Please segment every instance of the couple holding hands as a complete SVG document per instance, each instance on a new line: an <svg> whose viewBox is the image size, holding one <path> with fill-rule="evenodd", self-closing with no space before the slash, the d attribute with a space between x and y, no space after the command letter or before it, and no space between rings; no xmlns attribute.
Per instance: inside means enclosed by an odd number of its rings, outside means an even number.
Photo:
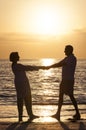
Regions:
<svg viewBox="0 0 86 130"><path fill-rule="evenodd" d="M80 119L80 115L77 104L76 100L75 100L73 92L74 92L74 76L76 64L77 60L73 53L73 47L70 45L66 45L65 48L64 52L66 56L66 57L59 62L49 66L35 66L27 65L23 65L19 63L18 64L19 59L19 55L18 52L12 52L10 55L10 60L12 63L12 70L14 74L15 77L14 82L16 90L17 98L18 115L19 122L23 121L22 120L23 110L23 103L24 101L25 105L29 119L31 122L34 118L38 117L34 115L32 111L32 102L31 91L29 81L26 75L26 71L38 71L40 69L47 69L59 67L62 67L62 80L60 84L59 90L59 94L58 109L55 115L52 115L52 117L56 118L59 122L60 120L60 114L63 101L63 98L64 94L68 95L70 98L72 102L76 112L74 116L73 114L73 118L76 120L78 120Z"/></svg>

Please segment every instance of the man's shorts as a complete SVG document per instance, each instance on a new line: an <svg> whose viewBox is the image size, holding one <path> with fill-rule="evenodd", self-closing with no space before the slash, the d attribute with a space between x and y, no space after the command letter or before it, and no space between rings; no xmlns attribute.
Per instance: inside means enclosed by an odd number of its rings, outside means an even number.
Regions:
<svg viewBox="0 0 86 130"><path fill-rule="evenodd" d="M74 80L62 80L60 86L60 94L63 93L61 94L72 95L73 94L74 86Z"/></svg>

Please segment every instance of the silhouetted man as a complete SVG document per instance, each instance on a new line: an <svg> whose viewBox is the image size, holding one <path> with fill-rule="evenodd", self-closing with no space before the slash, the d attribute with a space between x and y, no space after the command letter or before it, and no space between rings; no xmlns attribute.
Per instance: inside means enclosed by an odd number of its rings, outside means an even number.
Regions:
<svg viewBox="0 0 86 130"><path fill-rule="evenodd" d="M76 64L77 61L76 58L73 53L73 47L71 45L67 45L65 48L64 52L65 52L66 57L64 59L57 63L47 67L49 70L49 68L62 67L62 80L60 84L59 97L58 106L58 110L55 115L51 116L57 118L59 121L60 119L60 114L63 101L63 98L64 94L68 95L70 98L73 104L76 111L76 114L72 117L76 120L79 120L80 118L80 116L76 100L75 99L73 94L74 88L74 76Z"/></svg>

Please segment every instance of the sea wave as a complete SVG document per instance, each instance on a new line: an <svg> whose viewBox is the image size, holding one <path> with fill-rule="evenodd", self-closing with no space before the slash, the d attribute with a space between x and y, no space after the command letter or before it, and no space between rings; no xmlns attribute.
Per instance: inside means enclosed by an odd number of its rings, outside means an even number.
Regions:
<svg viewBox="0 0 86 130"><path fill-rule="evenodd" d="M31 87L32 97L33 104L51 104L53 105L58 104L59 86L61 79L61 68L55 68L57 69L42 70L30 72L27 72L27 76L30 82ZM11 69L11 63L9 61L5 60L1 60L0 63L0 105L16 105L16 93L14 83L14 76ZM78 103L81 104L86 104L86 60L78 60L78 63L76 68L75 77L75 88L74 86L75 92L74 90L75 97ZM24 60L20 61L22 64L37 65L43 65L42 60ZM66 96L64 96L64 104L71 104L70 99ZM58 60L56 59L52 59L53 63L57 62ZM47 63L46 61L45 63Z"/></svg>

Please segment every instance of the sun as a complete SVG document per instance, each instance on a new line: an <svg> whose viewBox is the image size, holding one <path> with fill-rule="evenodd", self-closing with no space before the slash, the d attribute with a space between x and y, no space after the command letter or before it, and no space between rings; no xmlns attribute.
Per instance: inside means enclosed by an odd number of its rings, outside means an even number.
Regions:
<svg viewBox="0 0 86 130"><path fill-rule="evenodd" d="M57 34L63 34L67 31L66 22L67 24L66 19L64 16L66 15L60 12L62 11L58 10L58 11L53 8L49 7L48 8L40 6L42 7L38 9L40 10L37 10L35 17L34 21L35 19L34 27L35 31L39 34L48 34L52 35Z"/></svg>
<svg viewBox="0 0 86 130"><path fill-rule="evenodd" d="M42 34L46 35L44 34L51 35L64 34L68 32L69 31L69 27L68 14L65 14L65 11L61 9L56 7L56 6L49 5L39 4L39 6L35 6L31 11L29 11L25 9L25 12L22 13L23 18L23 22L22 19L20 23L22 25L21 30L22 28L23 32L27 32L26 33L30 32L36 34Z"/></svg>
<svg viewBox="0 0 86 130"><path fill-rule="evenodd" d="M56 25L55 27L56 23L56 17L54 12L48 9L42 9L44 10L41 9L37 14L37 15L36 19L35 24L37 31L37 33L44 34L51 34L56 33Z"/></svg>

